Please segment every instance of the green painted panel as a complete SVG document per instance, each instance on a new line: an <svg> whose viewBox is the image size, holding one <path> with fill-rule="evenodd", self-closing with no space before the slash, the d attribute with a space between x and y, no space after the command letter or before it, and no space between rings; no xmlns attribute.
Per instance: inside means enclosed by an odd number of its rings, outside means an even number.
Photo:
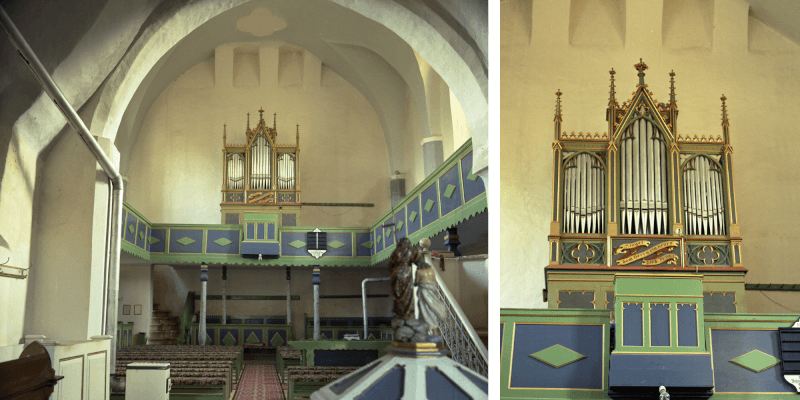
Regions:
<svg viewBox="0 0 800 400"><path fill-rule="evenodd" d="M530 355L530 356L551 366L557 368L559 368L563 366L580 360L586 358L586 356L560 345L554 345Z"/></svg>
<svg viewBox="0 0 800 400"><path fill-rule="evenodd" d="M418 215L416 211L412 211L409 215L408 219L412 222L415 222Z"/></svg>
<svg viewBox="0 0 800 400"><path fill-rule="evenodd" d="M447 186L444 193L445 197L450 198L451 198L454 192L455 192L456 186L451 184L447 184L449 185Z"/></svg>
<svg viewBox="0 0 800 400"><path fill-rule="evenodd" d="M184 237L175 241L185 246L187 246L196 242L196 241L188 237Z"/></svg>
<svg viewBox="0 0 800 400"><path fill-rule="evenodd" d="M761 372L776 365L781 362L781 360L758 350L754 350L735 358L729 361L740 366L748 369L757 373Z"/></svg>
<svg viewBox="0 0 800 400"><path fill-rule="evenodd" d="M220 238L212 242L218 245L224 247L234 242L224 237L222 238Z"/></svg>
<svg viewBox="0 0 800 400"><path fill-rule="evenodd" d="M434 201L429 199L426 203L424 207L424 209L428 212L430 212L435 204L435 202Z"/></svg>
<svg viewBox="0 0 800 400"><path fill-rule="evenodd" d="M295 241L288 243L288 245L298 249L306 246L306 243L302 241L298 240L295 240Z"/></svg>
<svg viewBox="0 0 800 400"><path fill-rule="evenodd" d="M244 219L247 221L278 221L278 214L255 213L245 213Z"/></svg>
<svg viewBox="0 0 800 400"><path fill-rule="evenodd" d="M336 249L338 249L346 245L346 244L336 240L335 240L328 243L327 246Z"/></svg>

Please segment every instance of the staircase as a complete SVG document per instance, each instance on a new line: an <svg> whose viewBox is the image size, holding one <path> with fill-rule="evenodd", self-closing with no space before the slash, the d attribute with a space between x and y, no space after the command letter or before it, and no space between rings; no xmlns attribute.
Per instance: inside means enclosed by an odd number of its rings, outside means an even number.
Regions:
<svg viewBox="0 0 800 400"><path fill-rule="evenodd" d="M150 335L147 342L148 345L176 345L178 341L180 326L180 317L171 316L170 311L158 311L158 304L154 303L150 327Z"/></svg>

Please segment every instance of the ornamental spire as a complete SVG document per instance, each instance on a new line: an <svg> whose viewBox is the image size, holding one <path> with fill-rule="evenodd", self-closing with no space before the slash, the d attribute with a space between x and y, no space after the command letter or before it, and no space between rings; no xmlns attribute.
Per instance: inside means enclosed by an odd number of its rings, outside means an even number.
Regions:
<svg viewBox="0 0 800 400"><path fill-rule="evenodd" d="M634 65L634 66L638 72L639 71L638 75L639 79L639 85L644 85L644 78L645 74L644 71L648 69L648 66L643 62L641 58L640 57L640 62Z"/></svg>
<svg viewBox="0 0 800 400"><path fill-rule="evenodd" d="M227 145L226 140L227 142L226 125L225 123L223 126L223 143L225 147Z"/></svg>
<svg viewBox="0 0 800 400"><path fill-rule="evenodd" d="M616 105L615 94L615 76L616 72L613 68L609 71L610 77L610 89L609 106Z"/></svg>
<svg viewBox="0 0 800 400"><path fill-rule="evenodd" d="M264 113L263 107L258 110L260 114L260 121L263 121L263 111Z"/></svg>
<svg viewBox="0 0 800 400"><path fill-rule="evenodd" d="M561 102L560 97L562 93L559 88L555 94L557 95L555 115L554 119L555 125L554 140L559 140L559 134L561 127L562 117Z"/></svg>
<svg viewBox="0 0 800 400"><path fill-rule="evenodd" d="M722 104L722 122L724 141L726 144L730 144L729 135L729 126L730 126L727 114L727 107L725 102L727 99L723 93L721 98Z"/></svg>
<svg viewBox="0 0 800 400"><path fill-rule="evenodd" d="M677 105L675 95L674 76L676 75L673 70L669 73L670 79L670 101L669 105L672 107L677 107Z"/></svg>
<svg viewBox="0 0 800 400"><path fill-rule="evenodd" d="M247 130L249 133L250 129L250 114L248 111L247 116Z"/></svg>
<svg viewBox="0 0 800 400"><path fill-rule="evenodd" d="M274 113L273 116L273 130L276 130L276 113Z"/></svg>

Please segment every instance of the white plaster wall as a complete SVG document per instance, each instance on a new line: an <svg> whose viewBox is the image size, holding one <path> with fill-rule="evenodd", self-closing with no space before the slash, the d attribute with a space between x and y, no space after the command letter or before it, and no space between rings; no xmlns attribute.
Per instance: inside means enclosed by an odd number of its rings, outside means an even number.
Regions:
<svg viewBox="0 0 800 400"><path fill-rule="evenodd" d="M228 266L226 295L259 295L286 296L286 268L234 267ZM390 277L389 271L383 268L332 268L322 268L320 275L320 296L329 295L361 295L361 283L365 278ZM302 339L304 335L304 313L313 318L313 300L312 267L293 267L291 273L291 287L292 295L300 296L300 300L292 301L292 324L296 339ZM227 315L286 315L286 300L257 301L253 300L229 300L227 304ZM362 303L360 297L349 299L320 299L320 317L362 317ZM175 271L189 291L201 294L200 272L199 267L174 266ZM367 298L367 308L368 316L391 317L391 298ZM209 266L207 289L208 295L222 295L222 267ZM389 294L389 282L384 282L367 283L367 294ZM207 315L222 315L222 300L208 300ZM198 299L195 303L195 312L200 310L201 303Z"/></svg>
<svg viewBox="0 0 800 400"><path fill-rule="evenodd" d="M246 113L250 112L251 128L257 124L259 107L265 109L264 118L272 126L273 112L277 112L278 144L295 143L296 124L300 123L300 145L299 184L302 202L374 203L374 208L305 207L300 214L298 225L333 226L368 226L389 208L389 172L386 143L374 111L360 93L328 69L317 80L317 87L303 88L293 83L297 77L303 78L303 57L299 60L296 52L280 53L280 84L259 83L254 72L260 69L263 74L273 74L278 64L255 66L256 58L247 53L233 54L234 87L220 83L219 55L198 64L184 73L160 95L147 114L127 173L132 190L128 195L128 202L154 222L185 223L219 223L222 176L222 125L227 123L228 143L245 144Z"/></svg>
<svg viewBox="0 0 800 400"><path fill-rule="evenodd" d="M633 65L642 57L649 67L644 80L660 102L668 101L670 69L675 71L677 100L680 110L678 129L682 135L720 135L721 94L728 98L737 206L743 242L743 263L748 270L746 283L777 283L800 282L800 272L790 264L800 228L792 211L800 198L800 160L794 155L800 134L796 128L800 120L796 105L800 103L800 81L796 78L800 48L749 15L746 1L713 1L713 8L697 19L713 18L713 38L699 37L694 45L687 44L685 36L669 36L699 27L690 26L696 19L670 19L685 14L679 10L666 11L661 2L623 1L622 16L595 27L594 36L625 34L621 43L577 46L570 43L570 25L573 21L569 1L535 1L532 8L526 8L527 1L506 1L501 4L501 214L503 252L500 261L500 307L547 307L540 297L544 284L543 268L547 265L547 238L550 223L554 92L563 91L563 131L606 132L605 110L608 102L609 70L615 68L619 103L628 99L638 80ZM798 312L796 293L747 293L747 312ZM513 244L518 237L530 238L522 244Z"/></svg>
<svg viewBox="0 0 800 400"><path fill-rule="evenodd" d="M149 337L152 316L153 300L153 267L148 265L138 265L134 266L120 266L120 278L118 312L118 320L125 323L132 322L134 323L133 331L134 335L143 332ZM123 315L123 305L130 305L130 315ZM142 305L142 310L140 315L135 315L134 305Z"/></svg>

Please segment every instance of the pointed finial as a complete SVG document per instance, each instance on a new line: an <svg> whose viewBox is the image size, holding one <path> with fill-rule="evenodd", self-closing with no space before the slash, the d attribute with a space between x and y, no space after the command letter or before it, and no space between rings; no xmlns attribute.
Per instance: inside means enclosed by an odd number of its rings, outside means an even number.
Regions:
<svg viewBox="0 0 800 400"><path fill-rule="evenodd" d="M250 114L248 111L247 116L247 129L249 132L250 128Z"/></svg>
<svg viewBox="0 0 800 400"><path fill-rule="evenodd" d="M720 98L722 102L722 119L723 125L727 123L728 122L727 109L725 102L727 99L724 94L723 94L721 98Z"/></svg>
<svg viewBox="0 0 800 400"><path fill-rule="evenodd" d="M273 116L273 130L277 129L276 128L276 113L274 113Z"/></svg>
<svg viewBox="0 0 800 400"><path fill-rule="evenodd" d="M674 84L675 84L674 76L676 75L673 70L669 73L670 79L670 106L672 106L676 105L675 92L675 88Z"/></svg>
<svg viewBox="0 0 800 400"><path fill-rule="evenodd" d="M223 135L223 140L224 146L226 143L227 136L226 129L226 124L224 124Z"/></svg>
<svg viewBox="0 0 800 400"><path fill-rule="evenodd" d="M557 95L556 106L555 115L558 120L562 119L561 118L561 103L560 96L564 93L562 93L559 88L555 94Z"/></svg>
<svg viewBox="0 0 800 400"><path fill-rule="evenodd" d="M609 101L610 101L609 105L614 104L615 102L615 76L616 72L613 68L609 71L610 77L610 96Z"/></svg>
<svg viewBox="0 0 800 400"><path fill-rule="evenodd" d="M297 124L296 133L296 147L299 147L299 124Z"/></svg>
<svg viewBox="0 0 800 400"><path fill-rule="evenodd" d="M648 66L643 62L641 58L640 57L640 62L634 65L634 66L638 72L639 71L638 75L639 77L639 83L640 85L644 85L644 75L645 77L644 71L648 69Z"/></svg>
<svg viewBox="0 0 800 400"><path fill-rule="evenodd" d="M258 110L260 114L260 121L263 121L263 111L264 113L263 107Z"/></svg>

